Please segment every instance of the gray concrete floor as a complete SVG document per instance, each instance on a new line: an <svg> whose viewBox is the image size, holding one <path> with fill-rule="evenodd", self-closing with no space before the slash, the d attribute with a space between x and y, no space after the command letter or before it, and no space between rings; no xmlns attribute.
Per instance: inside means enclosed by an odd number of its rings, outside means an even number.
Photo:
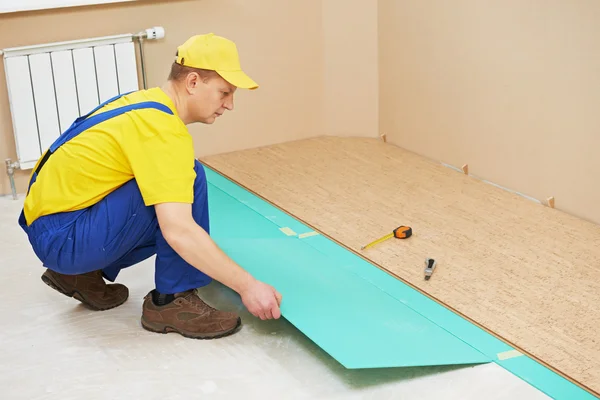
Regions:
<svg viewBox="0 0 600 400"><path fill-rule="evenodd" d="M141 300L153 286L153 258L123 271L118 281L130 287L130 298L124 305L112 310L101 312L90 311L75 300L65 297L43 284L40 278L44 268L31 250L17 222L22 203L22 196L16 201L10 197L0 197L0 266L3 276L0 282L2 325L0 332L0 399L87 399L281 399L487 399L548 399L544 394L495 364L461 367L396 368L369 370L347 370L284 319L262 322L245 311L237 295L216 282L200 291L204 299L215 306L240 311L243 321L243 329L231 337L208 341L187 339L175 334L164 335L147 332L140 327Z"/></svg>

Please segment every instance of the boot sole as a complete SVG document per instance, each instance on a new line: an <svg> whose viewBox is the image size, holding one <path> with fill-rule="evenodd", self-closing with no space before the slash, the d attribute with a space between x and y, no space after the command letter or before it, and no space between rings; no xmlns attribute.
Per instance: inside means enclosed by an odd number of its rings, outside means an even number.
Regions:
<svg viewBox="0 0 600 400"><path fill-rule="evenodd" d="M241 319L239 316L237 320L236 326L228 331L216 333L198 334L186 332L165 324L155 324L146 322L142 316L141 323L143 328L151 332L164 334L173 333L177 333L187 338L196 339L207 340L220 338L228 336L238 331L241 326Z"/></svg>
<svg viewBox="0 0 600 400"><path fill-rule="evenodd" d="M86 306L93 310L98 311L103 311L115 308L123 304L127 299L127 297L121 302L117 304L108 306L97 306L87 301L79 291L75 290L69 292L48 276L43 274L41 278L43 282L47 285L65 296L73 298L79 301Z"/></svg>

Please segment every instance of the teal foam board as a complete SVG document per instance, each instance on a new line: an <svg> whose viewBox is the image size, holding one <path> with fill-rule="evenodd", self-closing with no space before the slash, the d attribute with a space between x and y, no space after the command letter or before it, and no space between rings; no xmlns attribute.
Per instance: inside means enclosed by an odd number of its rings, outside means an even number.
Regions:
<svg viewBox="0 0 600 400"><path fill-rule="evenodd" d="M213 239L222 237L231 238L256 238L259 231L261 238L282 238L282 233L277 226L260 214L244 206L234 198L209 183L208 188L210 205L218 213L215 216L209 215L211 222L210 233ZM213 213L213 209L209 209L209 214Z"/></svg>
<svg viewBox="0 0 600 400"><path fill-rule="evenodd" d="M506 360L498 360L498 353L513 350L511 346L416 290L326 237L320 235L297 239L336 260L338 266L355 274L365 281L376 287L430 321L484 354L501 366L554 399L597 399L593 395L534 360L524 355ZM213 185L280 227L289 227L298 233L312 232L311 228L210 168L206 167L208 181Z"/></svg>
<svg viewBox="0 0 600 400"><path fill-rule="evenodd" d="M505 360L497 360L495 362L513 373L554 399L577 400L593 400L599 398L588 392L530 358L525 356L518 357Z"/></svg>
<svg viewBox="0 0 600 400"><path fill-rule="evenodd" d="M340 260L345 260L342 265L378 287L395 298L444 328L454 335L469 342L473 346L485 354L492 355L513 349L512 347L445 307L404 283L356 255L342 248L334 242L322 236L318 236L305 239L309 244L331 255ZM414 266L422 271L424 264Z"/></svg>
<svg viewBox="0 0 600 400"><path fill-rule="evenodd" d="M312 231L311 228L252 193L228 179L208 168L205 168L209 183L218 188L243 204L247 206L267 219L280 227L288 227L298 234L306 233Z"/></svg>
<svg viewBox="0 0 600 400"><path fill-rule="evenodd" d="M281 310L283 316L330 355L347 368L372 368L441 365L474 364L492 362L489 358L355 274L340 267L336 260L308 245L298 238L285 236L279 231L279 227L271 222L267 224L259 223L260 217L242 203L229 201L231 197L212 185L209 189L211 236L223 251L257 278L276 287L284 295ZM245 237L238 235L242 231L247 232ZM273 233L279 233L279 238L273 238Z"/></svg>
<svg viewBox="0 0 600 400"><path fill-rule="evenodd" d="M292 238L280 239L216 239L217 243L233 259L259 279L276 287L284 295L281 309L282 315L313 341L348 369L443 365L472 364L491 362L489 358L372 285L368 284L356 275L342 272L332 259Z"/></svg>

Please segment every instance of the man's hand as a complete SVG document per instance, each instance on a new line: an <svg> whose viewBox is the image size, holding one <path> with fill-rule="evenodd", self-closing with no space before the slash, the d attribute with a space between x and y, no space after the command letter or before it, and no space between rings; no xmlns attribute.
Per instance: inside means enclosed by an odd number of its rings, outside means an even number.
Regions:
<svg viewBox="0 0 600 400"><path fill-rule="evenodd" d="M282 296L272 287L255 279L225 254L210 237L193 219L190 204L178 203L163 203L155 206L157 216L162 235L170 246L186 261L191 265L211 277L236 291L241 297L244 304L253 315L262 319L279 318L281 314L279 307Z"/></svg>
<svg viewBox="0 0 600 400"><path fill-rule="evenodd" d="M280 293L271 286L255 279L252 279L244 288L240 293L242 301L251 314L263 320L270 319L277 319L281 316L280 307L282 297Z"/></svg>

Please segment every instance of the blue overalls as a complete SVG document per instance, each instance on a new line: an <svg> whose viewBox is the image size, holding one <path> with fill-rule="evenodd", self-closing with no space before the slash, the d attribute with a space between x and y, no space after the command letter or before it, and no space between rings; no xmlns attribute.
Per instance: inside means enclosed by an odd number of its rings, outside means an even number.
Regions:
<svg viewBox="0 0 600 400"><path fill-rule="evenodd" d="M155 286L157 291L164 294L176 293L210 284L211 278L190 265L177 254L168 244L160 231L154 207L145 205L135 179L132 179L92 206L81 210L53 214L38 218L30 226L26 225L23 210L19 218L19 224L27 234L34 251L45 267L60 273L71 275L102 269L106 279L114 282L120 270L145 260L156 253L155 272ZM163 104L155 102L144 102L125 106L91 116L102 107L123 95L119 95L105 102L89 113L79 118L51 145L31 177L29 188L35 182L41 169L51 155L63 144L96 124L135 109L152 108L172 114L171 110ZM194 169L196 173L192 214L195 221L210 234L206 176L202 165L196 159Z"/></svg>

